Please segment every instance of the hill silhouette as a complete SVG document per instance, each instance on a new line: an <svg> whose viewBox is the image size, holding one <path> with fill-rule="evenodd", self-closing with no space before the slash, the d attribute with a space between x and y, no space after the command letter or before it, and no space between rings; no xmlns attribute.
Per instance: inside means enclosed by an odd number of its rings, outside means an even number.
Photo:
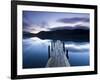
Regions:
<svg viewBox="0 0 100 80"><path fill-rule="evenodd" d="M68 29L64 29L62 30L48 31L42 31L36 34L27 32L23 32L23 38L26 38L37 37L41 39L45 39L56 40L66 41L70 41L83 42L89 42L89 29L72 29L74 30Z"/></svg>

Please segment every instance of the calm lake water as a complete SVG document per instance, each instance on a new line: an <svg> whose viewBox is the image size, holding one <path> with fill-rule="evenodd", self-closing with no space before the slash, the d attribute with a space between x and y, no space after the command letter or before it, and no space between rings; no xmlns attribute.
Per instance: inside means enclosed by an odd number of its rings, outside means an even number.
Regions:
<svg viewBox="0 0 100 80"><path fill-rule="evenodd" d="M36 37L32 37L34 38L23 39L23 68L44 68L46 65L49 58L48 51L48 47L50 44L52 40L42 40ZM87 42L80 42L82 43L76 42L69 42L65 41L64 43L65 43L66 50L68 50L68 53L69 59L68 59L71 66L84 66L89 65L89 43Z"/></svg>

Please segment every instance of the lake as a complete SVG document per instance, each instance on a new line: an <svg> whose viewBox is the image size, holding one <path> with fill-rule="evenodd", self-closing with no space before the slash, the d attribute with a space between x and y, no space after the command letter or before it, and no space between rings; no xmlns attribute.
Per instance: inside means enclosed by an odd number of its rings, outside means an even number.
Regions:
<svg viewBox="0 0 100 80"><path fill-rule="evenodd" d="M45 68L49 58L48 47L49 46L50 46L52 40L46 39L40 39L37 37L33 37L31 38L23 39L22 43L23 43L22 47L23 45L23 68ZM64 41L65 47L67 51L68 49L68 57L69 57L68 59L71 66L88 66L89 64L89 42L80 42L68 41Z"/></svg>

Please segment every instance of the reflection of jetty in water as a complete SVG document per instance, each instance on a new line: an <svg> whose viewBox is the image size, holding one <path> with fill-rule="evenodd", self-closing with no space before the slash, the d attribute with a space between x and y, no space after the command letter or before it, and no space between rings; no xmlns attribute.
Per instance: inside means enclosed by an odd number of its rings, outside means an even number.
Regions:
<svg viewBox="0 0 100 80"><path fill-rule="evenodd" d="M66 67L70 66L70 64L68 60L68 57L65 56L68 55L68 51L66 52L64 45L64 43L59 40L56 41L52 41L51 44L51 48L49 45L49 59L47 63L46 67L64 67L68 66Z"/></svg>

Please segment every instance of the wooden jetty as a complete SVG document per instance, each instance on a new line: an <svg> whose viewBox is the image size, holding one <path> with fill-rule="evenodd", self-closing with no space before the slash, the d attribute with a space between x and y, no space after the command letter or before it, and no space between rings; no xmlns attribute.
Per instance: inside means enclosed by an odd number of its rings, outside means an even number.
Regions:
<svg viewBox="0 0 100 80"><path fill-rule="evenodd" d="M66 67L70 66L70 64L68 60L68 49L67 52L64 46L64 43L59 40L56 41L52 41L50 46L48 47L49 53L49 57L46 67ZM66 56L67 54L67 58Z"/></svg>

